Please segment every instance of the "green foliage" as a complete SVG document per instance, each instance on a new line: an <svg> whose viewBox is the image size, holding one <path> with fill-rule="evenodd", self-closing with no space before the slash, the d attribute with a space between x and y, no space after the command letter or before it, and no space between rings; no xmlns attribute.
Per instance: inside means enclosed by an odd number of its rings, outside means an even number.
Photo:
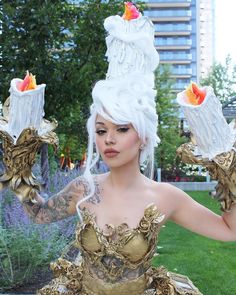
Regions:
<svg viewBox="0 0 236 295"><path fill-rule="evenodd" d="M170 90L174 82L170 77L170 68L165 65L160 65L156 72L156 79L155 86L157 90L157 109L158 119L159 123L158 132L161 142L158 148L157 148L155 156L158 166L166 170L172 169L176 164L176 150L179 145L184 141L180 136L179 121L178 114L179 116L179 110L178 106L175 102L175 94Z"/></svg>
<svg viewBox="0 0 236 295"><path fill-rule="evenodd" d="M39 231L35 225L32 229L29 228L34 226L27 225L27 229L22 227L3 228L0 224L0 287L1 285L0 291L4 289L11 288L29 281L38 268L46 268L50 261L54 260L59 254L66 243L66 240L61 238L54 224L55 230L50 232L47 239L42 239ZM44 234L47 235L47 226L44 229Z"/></svg>
<svg viewBox="0 0 236 295"><path fill-rule="evenodd" d="M0 93L1 100L4 101L8 95L9 84L12 78L18 77L23 78L27 69L37 76L37 84L46 83L45 117L49 119L53 117L59 121L58 133L64 135L66 147L68 139L73 138L73 142L77 141L79 145L72 150L78 156L87 139L85 124L89 113L89 106L91 102L91 91L95 81L105 77L107 65L104 55L106 51L105 38L106 34L102 23L107 16L123 12L123 3L117 0L104 1L92 0L81 1L78 5L70 5L67 0L45 1L35 1L17 0L3 2L1 46L2 46L0 81L1 86Z"/></svg>
<svg viewBox="0 0 236 295"><path fill-rule="evenodd" d="M224 64L215 62L211 68L211 69L207 77L201 80L201 84L204 85L208 85L212 86L216 95L221 101L222 102L226 102L231 98L236 95L236 65L232 64L232 59L229 55L227 57Z"/></svg>
<svg viewBox="0 0 236 295"><path fill-rule="evenodd" d="M235 294L236 286L236 282L235 278L236 274L236 259L235 252L236 242L226 242L217 241L200 236L187 230L172 222L168 222L165 227L161 230L159 240L160 238L159 249L156 250L160 255L154 258L153 262L155 266L160 265L164 265L170 271L176 272L188 276L203 294L212 295L231 295ZM220 214L219 205L216 201L209 197L209 192L204 192L194 191L196 192L188 192L195 200L208 208L218 214Z"/></svg>

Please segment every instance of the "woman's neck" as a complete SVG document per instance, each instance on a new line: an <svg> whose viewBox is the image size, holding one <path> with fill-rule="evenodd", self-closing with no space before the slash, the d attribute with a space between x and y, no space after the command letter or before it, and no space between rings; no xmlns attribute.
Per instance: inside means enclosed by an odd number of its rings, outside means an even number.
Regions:
<svg viewBox="0 0 236 295"><path fill-rule="evenodd" d="M140 182L144 177L141 173L139 169L139 166L127 165L126 167L122 166L123 167L113 168L111 169L107 179L112 188L122 191L132 187L138 184L140 184Z"/></svg>

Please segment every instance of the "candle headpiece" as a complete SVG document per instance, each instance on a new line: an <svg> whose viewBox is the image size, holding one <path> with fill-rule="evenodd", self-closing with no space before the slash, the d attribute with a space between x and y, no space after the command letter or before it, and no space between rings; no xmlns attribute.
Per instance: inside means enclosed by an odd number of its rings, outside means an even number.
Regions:
<svg viewBox="0 0 236 295"><path fill-rule="evenodd" d="M137 18L141 16L141 14L135 4L131 2L125 2L125 11L122 17L126 20L136 19Z"/></svg>
<svg viewBox="0 0 236 295"><path fill-rule="evenodd" d="M37 87L36 80L35 76L31 73L30 74L28 70L26 73L26 75L23 81L18 81L20 82L16 85L18 90L20 91L24 91L36 89Z"/></svg>
<svg viewBox="0 0 236 295"><path fill-rule="evenodd" d="M142 163L153 153L153 149L160 141L157 135L157 127L158 121L155 102L156 91L154 89L154 72L159 62L159 56L154 45L154 28L152 22L141 14L133 3L125 2L125 12L122 18L117 15L106 18L103 25L108 33L106 40L107 49L106 54L109 64L105 80L97 82L92 92L93 102L91 109L91 114L98 113L107 119L118 124L128 123L132 123L142 140L147 142L144 149L141 154L140 163Z"/></svg>

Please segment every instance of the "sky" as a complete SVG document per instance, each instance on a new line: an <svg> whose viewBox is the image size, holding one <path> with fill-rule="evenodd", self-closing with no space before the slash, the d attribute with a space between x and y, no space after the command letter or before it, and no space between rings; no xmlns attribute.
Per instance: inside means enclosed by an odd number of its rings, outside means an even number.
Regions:
<svg viewBox="0 0 236 295"><path fill-rule="evenodd" d="M224 62L226 55L230 54L236 64L236 42L235 38L236 34L236 0L215 0L216 7L215 12L215 53L216 61Z"/></svg>

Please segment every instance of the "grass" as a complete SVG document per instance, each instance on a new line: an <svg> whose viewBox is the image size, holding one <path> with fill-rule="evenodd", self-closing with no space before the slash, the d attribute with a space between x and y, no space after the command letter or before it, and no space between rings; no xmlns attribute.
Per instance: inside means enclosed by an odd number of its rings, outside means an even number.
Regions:
<svg viewBox="0 0 236 295"><path fill-rule="evenodd" d="M170 271L176 272L188 276L204 295L236 295L236 242L221 242L213 240L200 236L180 227L172 222L168 222L165 227L161 230L159 237L160 242L158 252L160 255L154 258L153 262L154 266L163 265ZM209 197L208 192L190 192L189 194L200 203L217 213L220 213L219 204L214 200Z"/></svg>

